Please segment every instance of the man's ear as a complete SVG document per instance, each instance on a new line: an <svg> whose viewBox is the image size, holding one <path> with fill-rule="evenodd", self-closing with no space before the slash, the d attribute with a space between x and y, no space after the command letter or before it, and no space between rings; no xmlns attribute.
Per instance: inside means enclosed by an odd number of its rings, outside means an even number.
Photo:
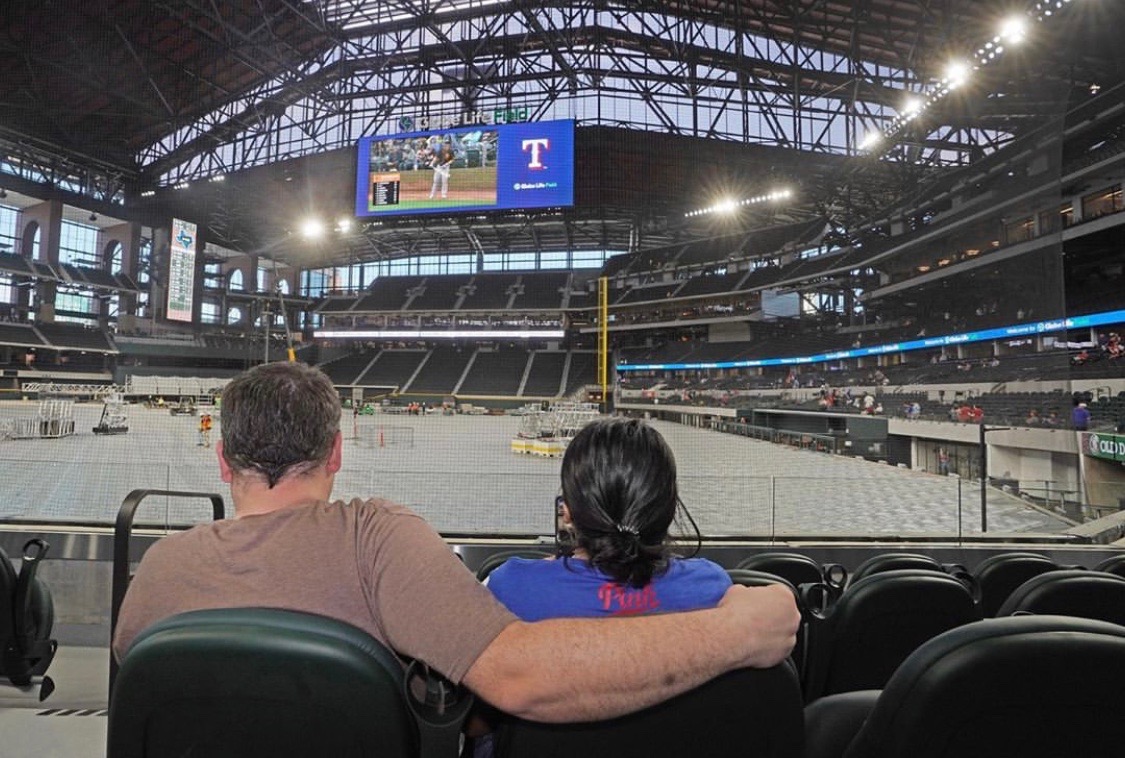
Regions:
<svg viewBox="0 0 1125 758"><path fill-rule="evenodd" d="M216 452L219 464L221 478L224 483L231 484L233 479L233 470L225 458L223 452L224 450L223 443L221 440L216 443Z"/></svg>
<svg viewBox="0 0 1125 758"><path fill-rule="evenodd" d="M337 430L332 447L326 462L326 466L328 473L333 474L337 473L342 467L342 433Z"/></svg>

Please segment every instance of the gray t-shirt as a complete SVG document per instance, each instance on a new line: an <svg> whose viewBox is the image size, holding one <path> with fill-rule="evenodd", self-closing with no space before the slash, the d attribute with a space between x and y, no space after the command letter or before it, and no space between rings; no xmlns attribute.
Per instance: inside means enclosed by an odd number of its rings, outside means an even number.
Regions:
<svg viewBox="0 0 1125 758"><path fill-rule="evenodd" d="M159 540L145 553L123 603L112 648L120 660L140 630L166 617L191 610L239 607L271 607L329 616L361 628L402 655L423 660L454 682L460 682L475 660L514 617L472 575L432 528L411 510L384 500L315 502L259 515L210 523Z"/></svg>

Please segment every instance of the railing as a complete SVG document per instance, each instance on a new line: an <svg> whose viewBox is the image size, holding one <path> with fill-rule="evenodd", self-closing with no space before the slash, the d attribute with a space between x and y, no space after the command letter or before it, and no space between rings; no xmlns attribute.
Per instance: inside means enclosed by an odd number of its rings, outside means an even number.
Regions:
<svg viewBox="0 0 1125 758"><path fill-rule="evenodd" d="M808 450L837 454L843 452L843 441L841 437L753 425L737 422L720 421L714 422L713 427L718 431Z"/></svg>
<svg viewBox="0 0 1125 758"><path fill-rule="evenodd" d="M149 496L158 496L167 501L171 499L198 501L202 499L210 500L212 519L216 521L223 519L225 515L223 496L212 493L138 489L131 491L123 500L115 518L111 600L111 612L110 635L112 642L118 622L121 608L131 577L130 540L137 511ZM110 655L109 692L112 697L113 686L119 667L115 657ZM185 567L189 572L192 567Z"/></svg>

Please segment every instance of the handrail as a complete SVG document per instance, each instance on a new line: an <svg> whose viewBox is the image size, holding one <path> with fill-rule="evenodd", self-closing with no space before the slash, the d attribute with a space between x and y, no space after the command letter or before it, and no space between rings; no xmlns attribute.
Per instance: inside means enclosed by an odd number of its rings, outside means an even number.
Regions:
<svg viewBox="0 0 1125 758"><path fill-rule="evenodd" d="M119 666L112 652L112 643L117 627L120 609L129 584L130 575L129 545L135 514L144 499L152 495L171 497L200 498L208 498L212 504L213 519L217 521L225 518L225 505L221 495L213 493L148 489L135 489L124 498L115 522L114 536L111 600L111 641L109 687L110 697L112 697L113 686Z"/></svg>

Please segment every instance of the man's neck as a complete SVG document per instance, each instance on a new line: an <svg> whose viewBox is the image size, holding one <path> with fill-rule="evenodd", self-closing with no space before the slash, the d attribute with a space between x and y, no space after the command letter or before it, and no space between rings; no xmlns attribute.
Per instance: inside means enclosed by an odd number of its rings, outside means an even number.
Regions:
<svg viewBox="0 0 1125 758"><path fill-rule="evenodd" d="M328 500L331 494L334 476L327 474L322 468L300 474L287 476L270 488L265 478L255 475L238 475L231 483L231 494L234 502L235 518L264 514L314 502Z"/></svg>

